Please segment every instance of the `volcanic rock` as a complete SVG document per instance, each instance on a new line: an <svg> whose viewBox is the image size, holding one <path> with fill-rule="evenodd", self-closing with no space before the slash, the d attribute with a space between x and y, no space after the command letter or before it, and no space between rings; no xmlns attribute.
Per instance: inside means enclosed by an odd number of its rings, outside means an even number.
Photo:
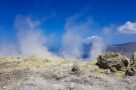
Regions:
<svg viewBox="0 0 136 90"><path fill-rule="evenodd" d="M99 55L99 57L97 59L97 63L96 64L101 68L106 69L110 69L111 71L116 72L118 69L118 71L122 71L127 68L128 64L129 64L129 60L128 59L126 56L123 56L118 53L106 53L108 54Z"/></svg>
<svg viewBox="0 0 136 90"><path fill-rule="evenodd" d="M130 63L126 71L126 75L133 76L136 74L136 52L133 53L135 54L133 54L131 59L130 62Z"/></svg>

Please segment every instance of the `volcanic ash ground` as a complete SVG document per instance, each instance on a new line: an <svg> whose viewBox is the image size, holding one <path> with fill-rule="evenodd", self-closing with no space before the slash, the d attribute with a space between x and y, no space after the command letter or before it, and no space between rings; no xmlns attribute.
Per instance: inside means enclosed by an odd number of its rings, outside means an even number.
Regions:
<svg viewBox="0 0 136 90"><path fill-rule="evenodd" d="M117 89L124 90L135 90L136 88L136 77L134 76L125 76L125 72L121 71L112 72L108 69L100 69L96 64L97 61L87 61L89 62L83 61L75 61L49 60L44 59L40 58L30 57L15 57L11 56L13 57L0 57L0 90L119 90Z"/></svg>

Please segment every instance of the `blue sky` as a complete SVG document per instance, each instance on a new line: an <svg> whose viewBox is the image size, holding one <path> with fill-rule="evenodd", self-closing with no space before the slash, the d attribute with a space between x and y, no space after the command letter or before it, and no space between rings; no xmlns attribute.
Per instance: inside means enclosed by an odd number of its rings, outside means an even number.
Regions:
<svg viewBox="0 0 136 90"><path fill-rule="evenodd" d="M87 20L92 23L88 25L91 25L87 28L88 30L86 37L93 35L96 35L102 37L105 41L106 43L111 44L119 43L130 42L136 41L136 4L136 0L1 0L0 3L0 41L3 42L17 42L16 30L14 30L15 28L15 21L17 17L17 16L22 15L20 16L30 17L41 22L41 25L42 31L45 35L50 37L51 36L55 38L54 43L52 43L58 46L59 46L61 42L62 37L65 32L66 25L66 21L71 17L77 16L78 20L73 23L80 26L80 23L87 23Z"/></svg>

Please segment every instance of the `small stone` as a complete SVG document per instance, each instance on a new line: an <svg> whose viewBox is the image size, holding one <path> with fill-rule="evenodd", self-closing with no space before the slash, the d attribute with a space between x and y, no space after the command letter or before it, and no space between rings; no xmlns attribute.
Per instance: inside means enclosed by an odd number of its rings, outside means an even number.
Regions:
<svg viewBox="0 0 136 90"><path fill-rule="evenodd" d="M68 90L76 90L77 89L77 85L73 82L71 83L70 83L68 88L70 89Z"/></svg>
<svg viewBox="0 0 136 90"><path fill-rule="evenodd" d="M71 70L73 72L78 72L80 70L78 65L76 64L74 64Z"/></svg>
<svg viewBox="0 0 136 90"><path fill-rule="evenodd" d="M110 68L109 70L108 68L105 72L106 74L110 74L111 72Z"/></svg>
<svg viewBox="0 0 136 90"><path fill-rule="evenodd" d="M114 67L112 67L111 70L111 72L117 72L117 69Z"/></svg>

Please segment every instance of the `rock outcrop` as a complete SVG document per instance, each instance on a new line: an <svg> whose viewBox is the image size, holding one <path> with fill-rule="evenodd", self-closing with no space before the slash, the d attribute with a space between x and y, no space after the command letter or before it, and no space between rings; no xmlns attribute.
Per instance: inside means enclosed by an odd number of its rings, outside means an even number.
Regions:
<svg viewBox="0 0 136 90"><path fill-rule="evenodd" d="M117 53L106 53L108 54L99 55L99 57L97 59L97 65L101 68L105 69L109 69L113 72L119 71L123 71L126 70L127 67L129 63L129 59L125 56L123 56Z"/></svg>
<svg viewBox="0 0 136 90"><path fill-rule="evenodd" d="M132 56L132 60L135 61L136 61L136 52L134 52L134 54Z"/></svg>
<svg viewBox="0 0 136 90"><path fill-rule="evenodd" d="M133 54L131 59L129 60L127 57L122 55L118 53L108 53L101 55L99 55L97 59L97 63L96 64L101 68L109 70L112 72L115 72L120 71L125 72L125 75L133 76L136 75L136 52L133 53L135 54Z"/></svg>
<svg viewBox="0 0 136 90"><path fill-rule="evenodd" d="M135 54L133 54L128 67L126 71L126 75L133 76L136 74L136 52L133 53Z"/></svg>

